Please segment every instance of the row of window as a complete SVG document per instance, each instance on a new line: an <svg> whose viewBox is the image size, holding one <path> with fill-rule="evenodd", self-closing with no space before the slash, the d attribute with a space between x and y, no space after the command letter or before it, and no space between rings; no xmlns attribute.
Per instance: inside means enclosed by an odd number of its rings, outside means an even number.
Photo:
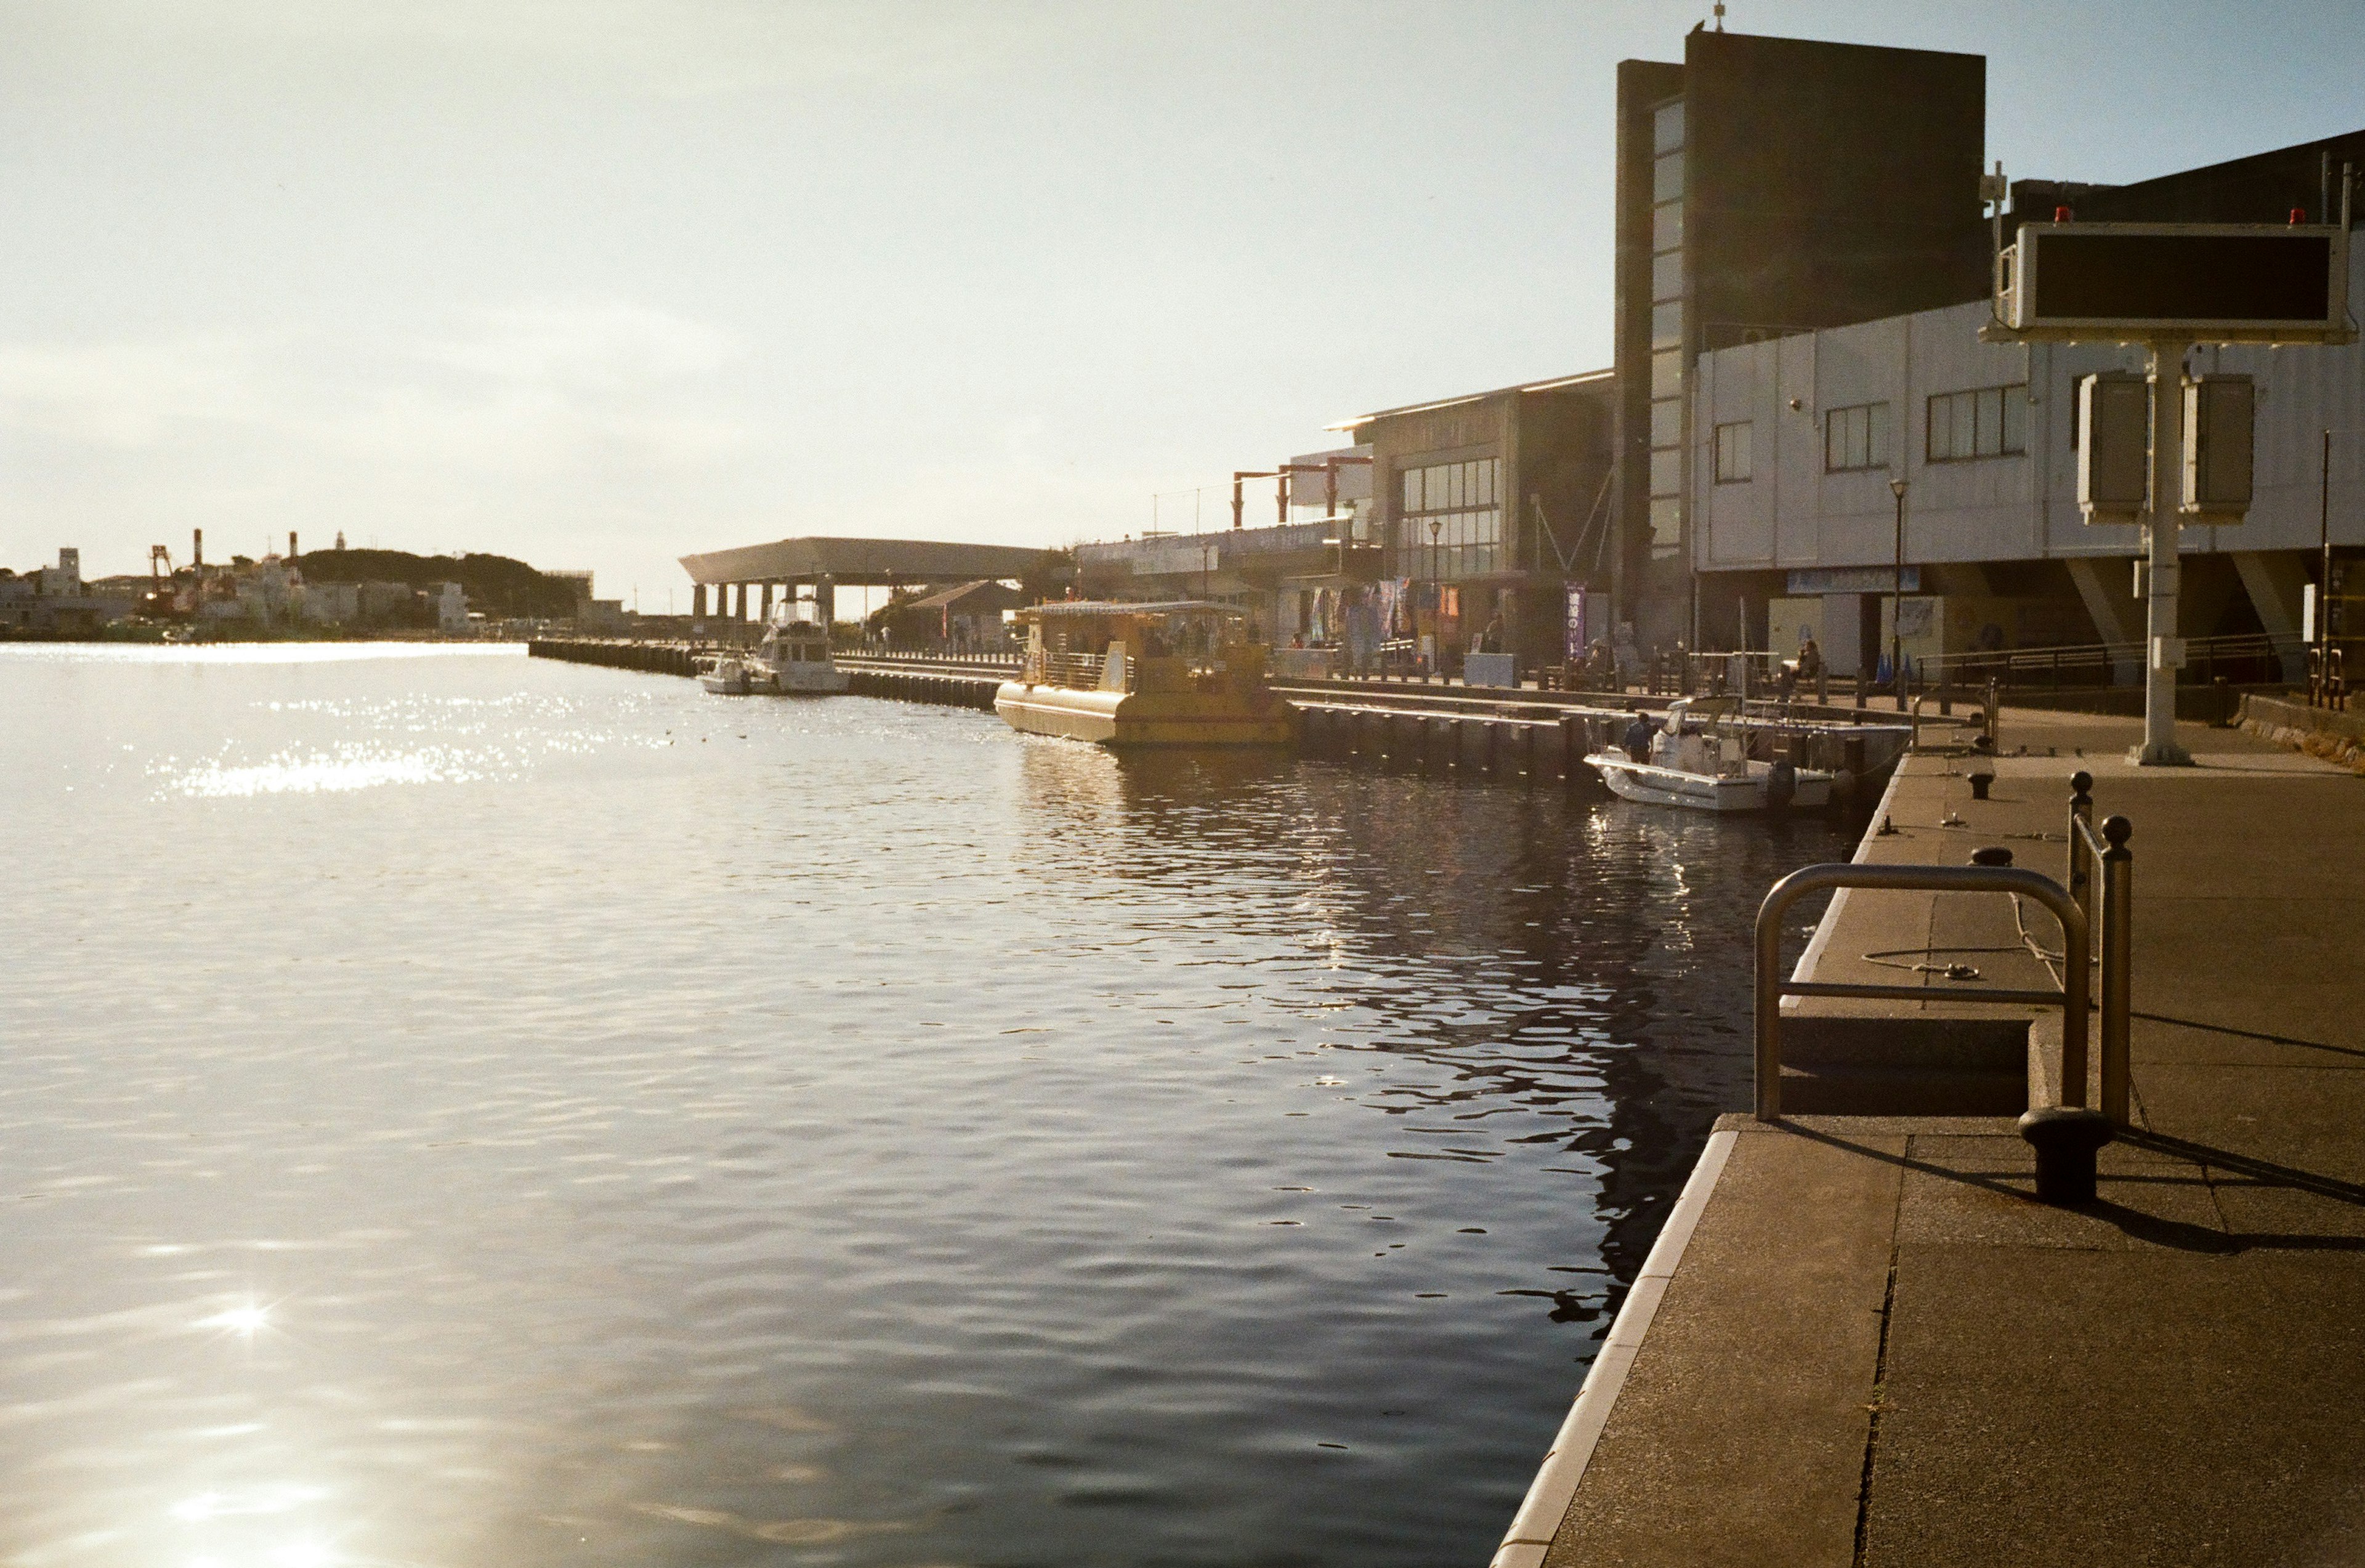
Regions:
<svg viewBox="0 0 2365 1568"><path fill-rule="evenodd" d="M1500 507L1403 518L1397 541L1402 549L1411 552L1426 552L1433 548L1449 550L1474 545L1496 545L1502 541L1503 513Z"/></svg>
<svg viewBox="0 0 2365 1568"><path fill-rule="evenodd" d="M1927 402L1925 462L1941 463L2023 454L2026 452L2026 386L2022 384L1931 396ZM1880 402L1829 409L1824 416L1824 470L1833 474L1892 467L1889 404ZM1752 421L1720 423L1714 431L1715 477L1718 483L1743 482L1752 476Z"/></svg>
<svg viewBox="0 0 2365 1568"><path fill-rule="evenodd" d="M1407 469L1402 472L1403 515L1457 510L1466 508L1489 507L1498 504L1501 467L1499 456Z"/></svg>

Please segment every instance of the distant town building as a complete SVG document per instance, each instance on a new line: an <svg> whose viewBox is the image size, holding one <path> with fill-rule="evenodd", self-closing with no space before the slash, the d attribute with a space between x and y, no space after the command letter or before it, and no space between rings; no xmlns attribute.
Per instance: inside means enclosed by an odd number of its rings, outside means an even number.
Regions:
<svg viewBox="0 0 2365 1568"><path fill-rule="evenodd" d="M324 625L344 625L356 623L362 619L360 584L308 582L304 585L301 599L301 618L309 622Z"/></svg>
<svg viewBox="0 0 2365 1568"><path fill-rule="evenodd" d="M0 629L41 635L86 635L137 610L138 598L117 591L95 592L82 578L78 548L61 547L56 566L37 568L22 575L0 571Z"/></svg>

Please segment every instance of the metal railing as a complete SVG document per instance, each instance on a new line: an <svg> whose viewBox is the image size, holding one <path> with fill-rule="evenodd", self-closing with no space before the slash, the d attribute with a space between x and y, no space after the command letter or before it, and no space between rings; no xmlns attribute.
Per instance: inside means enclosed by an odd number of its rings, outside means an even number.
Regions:
<svg viewBox="0 0 2365 1568"><path fill-rule="evenodd" d="M2060 884L2034 870L2007 867L1844 864L1810 865L1777 881L1761 905L1755 926L1754 1025L1756 1117L1768 1122L1780 1119L1780 998L1789 995L1926 1002L1940 997L1990 1004L2059 1005L2064 1012L2062 1094L2065 1104L2083 1105L2087 1075L2090 943L2085 912ZM2006 893L2036 899L2054 913L2065 931L2064 977L2061 990L1919 986L1797 981L1779 979L1781 922L1789 906L1811 892L1846 888Z"/></svg>
<svg viewBox="0 0 2365 1568"><path fill-rule="evenodd" d="M1756 916L1754 990L1755 1114L1760 1121L1777 1121L1781 1113L1781 999L1800 996L1922 1002L1942 998L1979 1004L2058 1006L2063 1010L2061 1101L2067 1106L2084 1107L2087 1089L2092 952L2090 915L2098 866L2102 928L2101 1110L2113 1126L2127 1126L2132 924L2130 823L2114 815L2102 828L2107 846L2095 841L2090 823L2090 777L2081 772L2073 778L2067 887L2034 870L2012 867L1843 864L1810 865L1778 880L1767 893ZM1848 889L2001 893L2034 899L2056 915L2064 935L2060 989L1870 984L1788 980L1780 976L1780 944L1786 913L1799 900L1813 892Z"/></svg>
<svg viewBox="0 0 2365 1568"><path fill-rule="evenodd" d="M2065 689L2087 685L2111 686L2117 672L2143 664L2146 644L2129 641L1911 655L1915 684L1978 685L1992 678L2007 689ZM2185 638L2184 683L2208 685L2222 673L2230 680L2247 674L2270 683L2280 679L2283 658L2296 654L2303 645L2296 637L2261 633Z"/></svg>
<svg viewBox="0 0 2365 1568"><path fill-rule="evenodd" d="M2308 706L2345 711L2348 705L2348 689L2345 675L2345 649L2337 643L2321 643L2308 647Z"/></svg>
<svg viewBox="0 0 2365 1568"><path fill-rule="evenodd" d="M1097 689L1101 685L1106 672L1106 655L1047 651L1028 657L1022 666L1022 678L1035 683L1072 689ZM1129 657L1126 666L1128 689L1134 663Z"/></svg>
<svg viewBox="0 0 2365 1568"><path fill-rule="evenodd" d="M836 655L889 664L972 666L991 670L1015 670L1023 661L1023 650L1014 648L1003 651L954 651L902 646L890 647L843 642L835 648Z"/></svg>

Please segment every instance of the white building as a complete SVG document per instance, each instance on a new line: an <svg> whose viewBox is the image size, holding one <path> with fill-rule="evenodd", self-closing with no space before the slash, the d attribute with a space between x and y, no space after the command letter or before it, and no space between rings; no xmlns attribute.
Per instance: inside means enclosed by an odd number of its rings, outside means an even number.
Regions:
<svg viewBox="0 0 2365 1568"><path fill-rule="evenodd" d="M444 582L427 589L429 602L434 611L439 630L448 633L468 631L471 625L463 585L454 582Z"/></svg>
<svg viewBox="0 0 2365 1568"><path fill-rule="evenodd" d="M1855 669L1862 645L1887 646L1887 604L1899 539L1894 479L1906 481L1902 550L1908 594L1902 617L1908 657L1987 647L2089 643L2139 644L2145 633L2131 564L2143 549L2137 527L2085 524L2077 504L2076 381L2090 372L2145 368L2137 346L1987 344L1977 338L1990 308L1982 301L1705 353L1696 361L1687 487L1700 642L1791 650L1811 628L1834 670ZM2180 631L2190 638L2259 631L2294 640L2301 631L2303 588L2317 575L2324 429L2335 431L2328 509L2337 569L2365 543L2365 345L2338 348L2202 347L2188 356L2188 371L2250 374L2258 382L2255 502L2240 525L2184 528ZM2365 297L2365 249L2352 252L2351 299ZM2302 674L2287 655L2284 678Z"/></svg>

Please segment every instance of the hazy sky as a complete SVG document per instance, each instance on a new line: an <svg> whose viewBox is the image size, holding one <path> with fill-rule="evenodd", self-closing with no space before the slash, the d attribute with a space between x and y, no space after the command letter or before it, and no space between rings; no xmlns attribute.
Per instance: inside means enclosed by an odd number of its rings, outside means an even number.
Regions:
<svg viewBox="0 0 2365 1568"><path fill-rule="evenodd" d="M151 541L185 558L193 524L216 559L285 541L495 551L598 572L601 590L663 610L680 553L811 532L1049 543L1141 531L1159 490L1165 522L1185 524L1197 485L1215 521L1229 472L1330 443L1324 423L1375 408L1608 364L1613 70L1620 57L1676 59L1700 4L765 4L716 0L0 0L0 563L27 568L78 543L89 573L141 570ZM2365 4L1734 3L1733 29L1986 53L1990 150L2012 174L2120 182L2365 126Z"/></svg>

